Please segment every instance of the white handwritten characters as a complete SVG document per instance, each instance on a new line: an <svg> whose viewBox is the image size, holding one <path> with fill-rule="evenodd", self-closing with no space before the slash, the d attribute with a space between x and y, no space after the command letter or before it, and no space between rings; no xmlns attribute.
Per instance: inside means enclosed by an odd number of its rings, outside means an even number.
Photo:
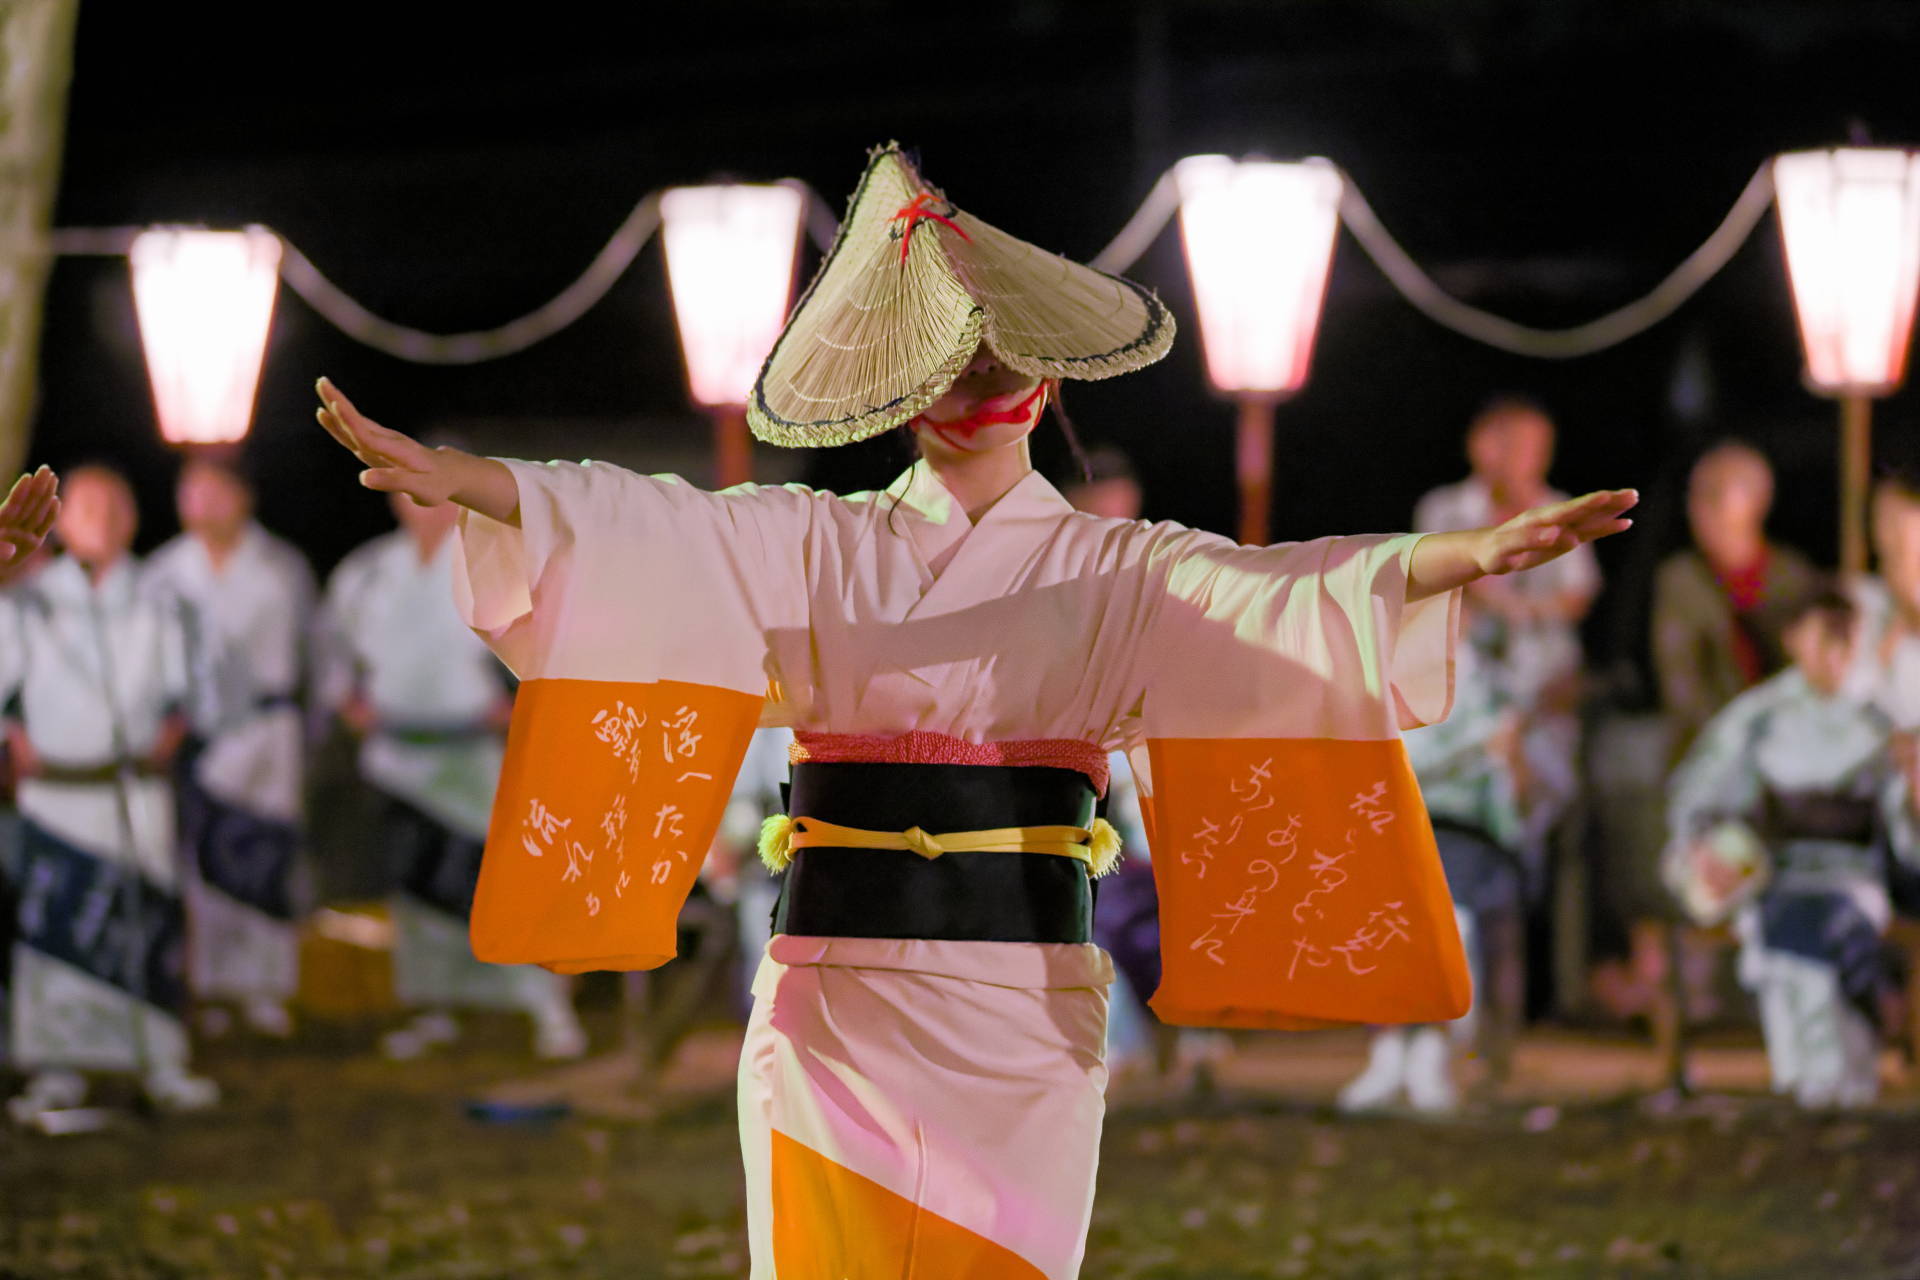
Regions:
<svg viewBox="0 0 1920 1280"><path fill-rule="evenodd" d="M596 712L591 721L596 738L610 747L617 758L628 765L630 781L637 781L641 765L642 751L641 730L648 724L648 717L644 713L620 700L616 699L612 707Z"/></svg>
<svg viewBox="0 0 1920 1280"><path fill-rule="evenodd" d="M545 848L551 847L554 839L571 825L571 819L562 819L552 812L538 797L530 798L528 815L523 821L521 841L523 847L532 857L543 857Z"/></svg>
<svg viewBox="0 0 1920 1280"><path fill-rule="evenodd" d="M1288 979L1293 980L1303 959L1312 967L1324 968L1331 964L1331 959L1322 948L1303 939L1296 938L1294 942L1294 954L1288 970Z"/></svg>
<svg viewBox="0 0 1920 1280"><path fill-rule="evenodd" d="M1396 815L1384 802L1387 785L1382 779L1365 792L1358 794L1349 806L1350 810L1358 815L1369 824L1374 834L1378 834L1395 819Z"/></svg>
<svg viewBox="0 0 1920 1280"><path fill-rule="evenodd" d="M1230 845L1238 838L1244 823L1244 814L1236 814L1224 832L1218 824L1203 815L1200 828L1190 839L1195 848L1182 850L1180 858L1182 865L1196 867L1196 879L1204 879L1208 868L1216 854L1216 846L1224 843Z"/></svg>
<svg viewBox="0 0 1920 1280"><path fill-rule="evenodd" d="M1298 853L1298 839L1302 824L1300 815L1289 815L1286 826L1270 831L1266 837L1266 843L1271 847L1283 850L1286 854L1277 864L1283 866L1291 862Z"/></svg>
<svg viewBox="0 0 1920 1280"><path fill-rule="evenodd" d="M660 859L652 864L651 871L651 883L657 886L665 883L671 874L673 866L672 860L666 859Z"/></svg>
<svg viewBox="0 0 1920 1280"><path fill-rule="evenodd" d="M601 902L597 895L590 892L586 895L586 900L587 911L590 917L595 916L599 913Z"/></svg>
<svg viewBox="0 0 1920 1280"><path fill-rule="evenodd" d="M1257 812L1273 807L1275 800L1273 796L1266 794L1265 784L1270 779L1272 757L1250 767L1248 778L1243 783L1237 782L1230 785L1232 796L1248 805L1242 812L1249 813Z"/></svg>
<svg viewBox="0 0 1920 1280"><path fill-rule="evenodd" d="M683 705L674 713L675 718L665 723L662 732L663 751L668 759L692 759L696 753L703 735L693 731L698 721L699 713Z"/></svg>
<svg viewBox="0 0 1920 1280"><path fill-rule="evenodd" d="M605 848L615 853L617 862L624 862L624 831L627 820L627 801L625 793L617 793L609 809L603 816L600 826L606 839Z"/></svg>
<svg viewBox="0 0 1920 1280"><path fill-rule="evenodd" d="M561 877L563 883L581 880L583 873L583 869L592 863L593 853L577 841L567 841L564 846L567 860L567 866Z"/></svg>
<svg viewBox="0 0 1920 1280"><path fill-rule="evenodd" d="M621 870L614 887L615 898L623 898L624 890L631 882L629 874L626 870Z"/></svg>
<svg viewBox="0 0 1920 1280"><path fill-rule="evenodd" d="M669 802L662 805L656 816L653 838L657 840L663 838L663 833L669 834L677 840L683 837L682 827L685 816L678 806Z"/></svg>
<svg viewBox="0 0 1920 1280"><path fill-rule="evenodd" d="M1377 964L1361 967L1358 960L1366 952L1378 953L1395 941L1411 941L1410 920L1401 912L1402 902L1387 902L1382 907L1371 912L1366 922L1355 929L1352 936L1345 942L1335 945L1332 950L1343 954L1349 973L1362 975L1373 972Z"/></svg>
<svg viewBox="0 0 1920 1280"><path fill-rule="evenodd" d="M1313 860L1309 870L1319 883L1317 888L1309 890L1292 908L1292 918L1296 924L1306 924L1306 913L1310 911L1315 919L1325 920L1324 910L1315 903L1315 899L1325 896L1346 883L1350 876L1339 864L1356 850L1354 834L1350 829L1346 834L1346 848L1339 853L1329 854L1317 849L1313 851Z"/></svg>

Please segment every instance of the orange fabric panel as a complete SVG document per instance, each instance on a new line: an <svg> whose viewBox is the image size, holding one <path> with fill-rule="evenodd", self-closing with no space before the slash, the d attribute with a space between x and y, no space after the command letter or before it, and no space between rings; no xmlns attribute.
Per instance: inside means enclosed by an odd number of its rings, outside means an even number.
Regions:
<svg viewBox="0 0 1920 1280"><path fill-rule="evenodd" d="M1160 905L1163 981L1149 1004L1164 1021L1185 1025L1303 1029L1334 1024L1445 1021L1466 1013L1472 993L1449 892L1419 789L1399 740L1243 739L1158 739L1149 741L1156 833L1152 856Z"/></svg>
<svg viewBox="0 0 1920 1280"><path fill-rule="evenodd" d="M615 682L546 678L525 681L518 690L471 919L473 953L484 962L540 964L557 972L655 968L676 954L676 921L715 834L761 708L761 697L716 687L678 682Z"/></svg>
<svg viewBox="0 0 1920 1280"><path fill-rule="evenodd" d="M775 1129L770 1135L775 1270L780 1280L923 1280L1046 1280L1045 1273L1004 1247L921 1206L844 1167Z"/></svg>

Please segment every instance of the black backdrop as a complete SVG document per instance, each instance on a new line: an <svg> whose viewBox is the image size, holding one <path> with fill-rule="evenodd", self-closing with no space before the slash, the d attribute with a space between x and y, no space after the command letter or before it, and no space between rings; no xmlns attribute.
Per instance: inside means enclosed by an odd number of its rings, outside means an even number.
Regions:
<svg viewBox="0 0 1920 1280"><path fill-rule="evenodd" d="M920 149L927 175L978 215L1062 252L1090 256L1121 226L1166 163L1200 149L1330 155L1354 175L1388 226L1443 283L1475 302L1536 323L1572 323L1640 294L1714 227L1758 163L1777 150L1836 142L1861 125L1886 142L1920 141L1920 5L1736 0L1344 1L887 4L874 1L662 7L552 6L510 24L458 22L401 30L390 5L374 20L340 5L82 6L59 221L64 226L261 221L281 231L374 311L429 329L475 329L520 315L572 279L645 190L720 175L804 178L839 206L871 144L894 137ZM1556 481L1568 489L1632 483L1648 493L1640 531L1605 548L1611 588L1589 631L1603 658L1636 658L1651 563L1683 536L1677 498L1687 459L1723 433L1753 437L1783 466L1779 532L1831 559L1834 410L1803 392L1775 221L1770 218L1726 272L1669 323L1606 354L1562 364L1512 358L1448 334L1407 308L1347 238L1339 245L1312 383L1281 412L1275 536L1402 527L1419 492L1459 474L1462 420L1493 390L1525 390L1548 403L1562 427ZM413 367L353 344L283 290L249 452L272 524L325 566L387 524L380 500L351 484L353 465L312 427L310 381L326 371L376 415L402 428L452 427L511 453L697 462L705 425L687 406L657 248L581 324L524 354L470 369ZM71 258L50 284L35 460L109 456L137 471L149 544L170 531L170 459L157 440L122 262ZM1132 272L1166 294L1187 328L1169 361L1120 383L1069 388L1082 435L1122 446L1143 468L1150 514L1231 529L1231 409L1206 393L1177 240L1169 233ZM761 453L763 470L838 488L885 483L901 461L887 444L807 456ZM1877 410L1883 451L1910 445L1917 394L1911 388Z"/></svg>

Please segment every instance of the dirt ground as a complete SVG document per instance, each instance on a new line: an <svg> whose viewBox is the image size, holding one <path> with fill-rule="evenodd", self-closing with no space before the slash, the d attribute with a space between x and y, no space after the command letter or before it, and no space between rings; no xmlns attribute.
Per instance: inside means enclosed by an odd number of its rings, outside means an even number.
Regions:
<svg viewBox="0 0 1920 1280"><path fill-rule="evenodd" d="M1733 1090L1663 1106L1628 1088L1647 1058L1636 1046L1563 1036L1529 1040L1511 1098L1447 1123L1337 1117L1324 1105L1333 1083L1358 1063L1359 1042L1351 1037L1246 1041L1211 1100L1137 1089L1114 1102L1084 1276L1104 1278L1637 1276L1920 1277L1920 1106L1900 1092L1867 1116L1805 1117L1744 1087L1756 1079L1750 1045L1723 1049L1716 1069ZM623 1106L619 1060L543 1074L525 1057L523 1028L488 1023L455 1055L401 1067L370 1054L371 1030L308 1035L293 1046L234 1043L211 1051L205 1063L228 1089L228 1104L210 1115L156 1120L127 1116L102 1133L56 1138L0 1130L0 1277L668 1277L743 1276L743 1218L723 1036L698 1044L660 1095ZM465 1099L540 1096L572 1096L574 1114L545 1124L482 1123L469 1115Z"/></svg>

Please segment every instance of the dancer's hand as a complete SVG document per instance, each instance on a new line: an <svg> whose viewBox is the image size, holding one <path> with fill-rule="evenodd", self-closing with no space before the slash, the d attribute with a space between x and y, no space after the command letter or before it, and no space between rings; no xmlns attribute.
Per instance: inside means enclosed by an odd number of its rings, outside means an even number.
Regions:
<svg viewBox="0 0 1920 1280"><path fill-rule="evenodd" d="M362 486L383 492L402 493L421 506L436 506L451 499L455 486L454 469L445 455L459 451L430 449L400 432L382 426L365 416L325 377L316 384L324 406L315 413L321 425L368 468L359 477Z"/></svg>
<svg viewBox="0 0 1920 1280"><path fill-rule="evenodd" d="M52 528L60 508L57 476L43 465L38 470L18 478L0 505L0 586L4 584L22 570Z"/></svg>
<svg viewBox="0 0 1920 1280"><path fill-rule="evenodd" d="M403 494L420 506L435 506L450 501L505 523L518 524L518 489L512 474L503 464L449 447L429 448L403 433L384 427L363 415L329 379L322 377L316 385L324 406L315 412L322 427L368 467L359 475L362 486L382 492Z"/></svg>
<svg viewBox="0 0 1920 1280"><path fill-rule="evenodd" d="M1529 510L1496 527L1426 535L1415 545L1408 572L1406 598L1412 602L1464 586L1483 578L1537 567L1596 539L1627 530L1633 523L1623 515L1639 501L1636 490L1597 491L1582 497Z"/></svg>
<svg viewBox="0 0 1920 1280"><path fill-rule="evenodd" d="M1638 493L1633 490L1596 491L1570 500L1531 509L1492 529L1484 530L1477 560L1483 574L1500 575L1537 567L1572 551L1580 545L1630 529L1633 522L1623 514L1638 503Z"/></svg>

